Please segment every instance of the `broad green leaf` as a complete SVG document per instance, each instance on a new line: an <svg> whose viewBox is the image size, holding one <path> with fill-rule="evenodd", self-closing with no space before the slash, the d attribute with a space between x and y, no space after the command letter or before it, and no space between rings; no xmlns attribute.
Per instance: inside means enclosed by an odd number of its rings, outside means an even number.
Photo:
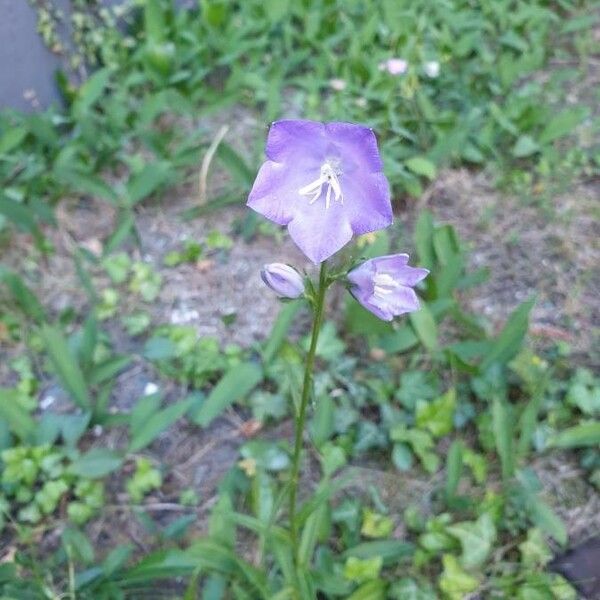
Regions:
<svg viewBox="0 0 600 600"><path fill-rule="evenodd" d="M6 154L21 144L29 132L28 128L25 126L9 127L0 137L0 154Z"/></svg>
<svg viewBox="0 0 600 600"><path fill-rule="evenodd" d="M361 528L361 534L366 537L371 538L382 538L387 537L392 533L394 526L393 520L389 517L375 512L365 507Z"/></svg>
<svg viewBox="0 0 600 600"><path fill-rule="evenodd" d="M68 345L61 332L56 326L44 325L39 332L44 341L45 347L54 370L64 388L71 396L74 402L80 407L84 409L90 409L92 403L84 376L79 365L69 349Z"/></svg>
<svg viewBox="0 0 600 600"><path fill-rule="evenodd" d="M527 135L523 135L519 137L512 150L512 155L517 158L522 158L533 155L540 150L540 147L531 136Z"/></svg>
<svg viewBox="0 0 600 600"><path fill-rule="evenodd" d="M416 425L420 428L428 429L434 437L441 437L449 433L453 427L453 420L456 407L456 391L452 388L438 398L432 401L418 400L416 406L416 414L415 419Z"/></svg>
<svg viewBox="0 0 600 600"><path fill-rule="evenodd" d="M558 114L549 121L539 137L540 144L546 144L551 142L572 132L576 126L580 124L589 114L589 108L577 107L579 108L568 109Z"/></svg>
<svg viewBox="0 0 600 600"><path fill-rule="evenodd" d="M255 363L247 362L235 366L225 374L219 382L210 393L198 411L193 418L194 422L201 426L205 427L209 424L228 407L245 397L262 380L263 374L261 368Z"/></svg>
<svg viewBox="0 0 600 600"><path fill-rule="evenodd" d="M122 455L112 450L105 448L93 448L71 463L69 470L72 474L83 477L92 478L101 478L118 469L122 466L123 459Z"/></svg>
<svg viewBox="0 0 600 600"><path fill-rule="evenodd" d="M418 311L410 313L409 317L411 324L424 346L431 351L436 351L438 348L438 338L437 325L429 307L421 300L421 307Z"/></svg>
<svg viewBox="0 0 600 600"><path fill-rule="evenodd" d="M479 580L466 572L460 565L456 557L450 554L446 554L442 556L443 572L439 580L439 586L445 597L449 600L463 600L467 597L479 587Z"/></svg>
<svg viewBox="0 0 600 600"><path fill-rule="evenodd" d="M407 160L405 163L408 169L410 169L412 172L425 177L430 180L433 180L436 176L436 165L426 158L421 156L416 156Z"/></svg>
<svg viewBox="0 0 600 600"><path fill-rule="evenodd" d="M354 556L349 556L346 560L344 567L344 577L352 581L359 582L363 582L377 579L383 565L383 560L381 556L376 556L369 558L361 559Z"/></svg>
<svg viewBox="0 0 600 600"><path fill-rule="evenodd" d="M451 525L447 527L447 532L451 535L459 540L462 549L461 564L467 570L480 568L484 565L490 554L496 539L496 529L489 513L484 513L474 522L464 522Z"/></svg>

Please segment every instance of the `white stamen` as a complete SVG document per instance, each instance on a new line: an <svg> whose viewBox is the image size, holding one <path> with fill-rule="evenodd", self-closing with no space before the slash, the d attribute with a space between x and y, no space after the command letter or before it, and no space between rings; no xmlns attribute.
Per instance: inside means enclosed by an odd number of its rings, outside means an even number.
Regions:
<svg viewBox="0 0 600 600"><path fill-rule="evenodd" d="M343 195L339 179L340 172L328 161L321 166L320 175L316 180L298 190L298 193L303 196L310 196L309 205L315 203L321 196L323 192L323 186L327 186L325 197L325 206L327 210L331 204L332 192L334 200L343 204Z"/></svg>
<svg viewBox="0 0 600 600"><path fill-rule="evenodd" d="M400 285L393 277L385 273L377 273L373 278L374 288L373 297L380 299L383 299L397 290Z"/></svg>

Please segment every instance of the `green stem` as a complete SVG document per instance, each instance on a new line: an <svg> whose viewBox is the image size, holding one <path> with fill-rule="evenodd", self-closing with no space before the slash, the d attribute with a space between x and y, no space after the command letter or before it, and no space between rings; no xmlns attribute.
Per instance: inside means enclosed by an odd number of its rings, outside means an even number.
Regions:
<svg viewBox="0 0 600 600"><path fill-rule="evenodd" d="M320 271L318 288L313 308L313 319L310 345L305 366L300 406L297 412L295 422L295 439L291 470L289 504L289 518L293 557L296 562L298 553L298 526L296 519L297 490L299 481L300 460L302 448L302 442L305 425L307 408L311 393L313 378L314 365L318 339L323 319L325 294L327 287L327 282L325 262L322 262Z"/></svg>

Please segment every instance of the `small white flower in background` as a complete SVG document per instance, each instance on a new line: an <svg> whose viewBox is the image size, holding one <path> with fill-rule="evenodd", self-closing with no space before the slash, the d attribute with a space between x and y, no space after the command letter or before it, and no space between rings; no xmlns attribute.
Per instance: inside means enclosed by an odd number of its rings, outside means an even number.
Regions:
<svg viewBox="0 0 600 600"><path fill-rule="evenodd" d="M382 62L378 66L380 71L387 71L391 75L400 75L406 73L408 67L408 63L406 60L399 58L391 58L387 60Z"/></svg>
<svg viewBox="0 0 600 600"><path fill-rule="evenodd" d="M175 325L184 324L197 320L199 318L199 314L197 310L191 309L174 309L171 314L171 323Z"/></svg>
<svg viewBox="0 0 600 600"><path fill-rule="evenodd" d="M149 395L155 394L159 390L158 385L153 382L148 382L145 386L144 391L144 395L148 396Z"/></svg>
<svg viewBox="0 0 600 600"><path fill-rule="evenodd" d="M346 81L342 79L334 78L336 79L330 79L329 84L332 89L336 91L343 91L346 87Z"/></svg>
<svg viewBox="0 0 600 600"><path fill-rule="evenodd" d="M45 410L51 406L55 401L55 397L51 395L49 395L45 397L40 401L39 405L42 410Z"/></svg>
<svg viewBox="0 0 600 600"><path fill-rule="evenodd" d="M438 78L440 71L440 65L438 61L429 61L424 64L424 71L427 76L431 78Z"/></svg>
<svg viewBox="0 0 600 600"><path fill-rule="evenodd" d="M100 425L98 424L94 426L92 431L95 437L99 437L101 436L103 432L103 427Z"/></svg>

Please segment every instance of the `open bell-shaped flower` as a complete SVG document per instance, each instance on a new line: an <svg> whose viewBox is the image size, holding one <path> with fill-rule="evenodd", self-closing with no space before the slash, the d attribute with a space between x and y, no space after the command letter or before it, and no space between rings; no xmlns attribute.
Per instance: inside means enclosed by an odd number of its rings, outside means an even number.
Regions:
<svg viewBox="0 0 600 600"><path fill-rule="evenodd" d="M427 276L429 271L423 268L416 268L408 266L409 255L405 254L395 254L367 260L348 273L348 279L351 284L350 290L352 294L361 305L382 320L390 321L397 316L420 309L419 301L413 287Z"/></svg>
<svg viewBox="0 0 600 600"><path fill-rule="evenodd" d="M388 227L393 222L389 186L385 176L374 133L369 127L343 122L323 123L306 120L281 120L273 123L268 134L266 149L267 160L260 169L248 199L248 206L277 224L287 226L291 237L306 256L316 264L323 262L350 241L353 235L359 235Z"/></svg>
<svg viewBox="0 0 600 600"><path fill-rule="evenodd" d="M272 263L264 266L261 272L261 277L264 283L269 287L281 298L296 299L303 295L305 290L304 282L302 276L292 267L286 264L280 263Z"/></svg>

